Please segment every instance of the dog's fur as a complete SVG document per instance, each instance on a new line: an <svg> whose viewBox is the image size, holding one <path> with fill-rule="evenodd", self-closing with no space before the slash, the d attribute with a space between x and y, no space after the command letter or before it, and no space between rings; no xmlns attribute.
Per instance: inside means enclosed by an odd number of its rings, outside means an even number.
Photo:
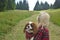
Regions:
<svg viewBox="0 0 60 40"><path fill-rule="evenodd" d="M24 30L24 34L25 32L32 33L33 33L34 36L37 32L37 25L36 24L32 22L28 22L25 26ZM28 39L25 40L32 40L28 38ZM31 31L30 32L30 30L31 30ZM32 38L32 37L31 36L31 38Z"/></svg>

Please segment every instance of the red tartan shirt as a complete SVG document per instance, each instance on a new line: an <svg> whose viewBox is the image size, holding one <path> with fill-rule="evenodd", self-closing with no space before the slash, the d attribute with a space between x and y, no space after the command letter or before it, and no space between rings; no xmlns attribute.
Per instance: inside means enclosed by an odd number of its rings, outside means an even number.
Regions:
<svg viewBox="0 0 60 40"><path fill-rule="evenodd" d="M49 33L48 29L43 27L43 28L42 30L40 26L39 29L36 35L35 35L33 40L49 40Z"/></svg>
<svg viewBox="0 0 60 40"><path fill-rule="evenodd" d="M30 33L26 32L26 39L31 39L33 37L33 33Z"/></svg>

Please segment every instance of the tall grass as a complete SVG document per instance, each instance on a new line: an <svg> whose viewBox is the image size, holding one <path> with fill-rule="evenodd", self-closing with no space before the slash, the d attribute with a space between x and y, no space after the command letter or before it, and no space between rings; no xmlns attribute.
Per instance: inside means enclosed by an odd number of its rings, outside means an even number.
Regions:
<svg viewBox="0 0 60 40"><path fill-rule="evenodd" d="M12 11L14 10L9 10L11 11L0 12L0 35L7 34L10 30L11 32L12 27L14 27L19 21L24 19L33 15L34 12L25 11L17 10Z"/></svg>
<svg viewBox="0 0 60 40"><path fill-rule="evenodd" d="M51 20L54 24L56 24L60 26L60 9L55 9L51 10L47 10L47 13L48 11L51 17L50 21Z"/></svg>

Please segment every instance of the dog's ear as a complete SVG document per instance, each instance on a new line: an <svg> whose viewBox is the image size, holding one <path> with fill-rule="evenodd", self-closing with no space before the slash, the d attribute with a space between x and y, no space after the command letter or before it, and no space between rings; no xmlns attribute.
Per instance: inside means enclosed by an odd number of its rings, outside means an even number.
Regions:
<svg viewBox="0 0 60 40"><path fill-rule="evenodd" d="M33 34L36 34L37 32L37 25L34 23L31 24L33 28Z"/></svg>
<svg viewBox="0 0 60 40"><path fill-rule="evenodd" d="M24 28L23 32L25 33L26 27L30 24L28 23L27 23Z"/></svg>

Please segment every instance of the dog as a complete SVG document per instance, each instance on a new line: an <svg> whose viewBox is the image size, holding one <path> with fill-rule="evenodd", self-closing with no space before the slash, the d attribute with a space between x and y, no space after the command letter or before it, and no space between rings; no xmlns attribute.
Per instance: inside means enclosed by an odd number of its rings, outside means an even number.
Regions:
<svg viewBox="0 0 60 40"><path fill-rule="evenodd" d="M34 36L37 32L37 25L33 22L28 22L25 26L24 31L26 38L26 40L33 40Z"/></svg>

